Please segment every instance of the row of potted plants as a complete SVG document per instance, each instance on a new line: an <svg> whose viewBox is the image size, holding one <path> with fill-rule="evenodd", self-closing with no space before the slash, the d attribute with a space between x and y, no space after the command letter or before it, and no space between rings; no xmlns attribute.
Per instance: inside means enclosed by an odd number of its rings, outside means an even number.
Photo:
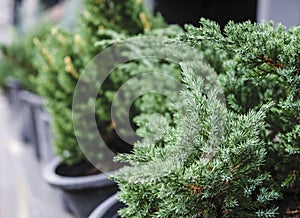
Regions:
<svg viewBox="0 0 300 218"><path fill-rule="evenodd" d="M116 211L121 207L120 216L126 217L290 217L299 215L299 173L300 162L299 99L300 93L299 54L300 28L286 30L283 26L270 23L259 24L248 22L237 24L230 22L223 30L214 22L202 19L200 27L185 26L184 30L176 26L166 26L160 17L152 17L144 8L140 1L127 0L121 3L117 1L85 1L85 7L78 33L70 33L57 27L51 28L49 37L37 36L32 39L34 56L27 62L33 65L36 90L45 100L45 105L51 116L55 149L61 160L54 160L44 167L44 177L48 183L64 190L66 205L77 217L117 217ZM97 85L98 73L85 81L82 76L93 57L111 45L123 42L127 42L116 56L131 60L116 67L105 80L94 101L97 132L89 132L89 121L79 108L88 108L90 99L86 98L76 106L72 105L76 85L82 81L87 82L86 93ZM100 134L110 149L118 155L116 160L131 164L111 173L110 179L98 169L97 160L102 161L105 154L97 149L103 145L95 140L95 134ZM126 142L117 134L117 130L130 137L127 126L118 122L123 115L130 117L130 125L138 135L133 144ZM128 111L121 107L130 103L130 94L145 93L135 100ZM110 114L115 95L122 99L116 110L116 117ZM79 132L74 131L74 116L86 127ZM141 79L145 73L151 75L151 79ZM120 88L126 82L126 91L121 93ZM98 69L106 69L101 60ZM113 61L115 54L105 59ZM92 154L84 149L88 144ZM87 145L80 146L81 138ZM110 210L104 208L109 205Z"/></svg>
<svg viewBox="0 0 300 218"><path fill-rule="evenodd" d="M53 163L45 170L45 179L51 184L63 190L65 198L71 210L77 217L88 217L94 208L116 193L118 189L116 183L108 179L107 175L102 172L90 163L80 147L74 131L72 100L76 85L84 71L85 67L96 54L111 44L130 35L135 35L163 25L161 18L153 18L144 8L142 2L129 0L121 3L117 1L85 1L85 10L82 14L81 23L78 32L72 34L62 29L52 28L50 37L45 40L35 39L37 50L36 66L42 66L38 76L40 94L48 99L47 106L52 118L52 125L55 136L54 142L57 152L61 158L60 162ZM109 106L110 98L108 92L114 92L118 84L110 77L106 81L104 90L100 90L96 102L96 124L98 128L94 134L101 134L110 148L115 152L128 150L130 146L120 140L112 127ZM107 203L107 207L113 208L104 213L103 208L96 217L113 217L121 203L116 200L113 205ZM88 140L94 142L93 135L89 138L91 134L83 130L80 134ZM120 74L115 80L123 80L129 76ZM89 123L83 118L79 118L81 123ZM96 156L101 156L100 151ZM92 146L97 147L98 143ZM88 107L83 103L83 107Z"/></svg>
<svg viewBox="0 0 300 218"><path fill-rule="evenodd" d="M34 66L32 61L35 55L33 38L37 36L41 38L45 38L50 28L50 24L46 24L41 26L36 30L27 35L26 39L15 36L13 42L9 45L1 45L1 53L3 57L0 63L1 68L0 85L6 92L14 112L20 116L22 120L23 126L21 127L20 134L22 140L27 143L29 142L35 145L35 152L38 159L40 158L39 141L44 139L38 139L39 135L35 129L43 129L43 122L39 122L40 120L36 114L40 114L39 116L46 117L42 114L46 113L43 109L43 100L37 93L36 77L38 73L38 69ZM46 126L49 120L44 120ZM36 126L41 126L41 128L36 128Z"/></svg>
<svg viewBox="0 0 300 218"><path fill-rule="evenodd" d="M6 59L3 64L12 56L5 50L11 50L14 57L9 65L11 72L16 72L15 67L20 68L20 73L13 74L21 82L24 89L32 92L24 91L19 87L15 92L18 104L23 120L22 137L26 142L30 142L35 145L37 157L45 156L47 160L49 155L46 148L39 138L43 134L49 137L49 132L41 132L38 123L39 114L45 110L50 113L53 136L53 143L60 160L54 159L44 165L43 176L48 183L63 190L63 199L68 210L78 217L87 217L96 206L117 192L117 185L90 163L83 154L76 139L72 122L72 99L75 86L85 66L95 54L102 49L123 37L124 39L128 35L135 35L151 29L165 25L160 17L155 18L146 11L141 1L125 1L121 4L116 1L103 2L93 1L85 1L85 9L82 15L80 26L76 33L71 33L58 27L54 27L41 31L47 38L35 33L26 40L31 43L21 44L15 43L9 46L3 46L3 53ZM115 133L111 130L110 123L109 108L105 104L110 101L110 97L105 97L106 93L115 91L117 83L110 81L98 104L102 106L98 111L99 120L98 124L103 130L103 134L107 135L108 143L112 145L114 150L128 151L131 146L121 144ZM126 79L129 75L121 75L121 79ZM108 213L116 213L117 206L113 207L114 211ZM31 68L23 68L23 62ZM114 205L122 205L116 199ZM121 80L115 77L109 80ZM102 212L104 217L110 216ZM30 76L31 80L27 81Z"/></svg>

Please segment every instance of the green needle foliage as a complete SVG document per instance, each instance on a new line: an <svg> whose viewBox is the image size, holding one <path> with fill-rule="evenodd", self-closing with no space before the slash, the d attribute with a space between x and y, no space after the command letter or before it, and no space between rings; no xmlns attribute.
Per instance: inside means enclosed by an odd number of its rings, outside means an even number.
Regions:
<svg viewBox="0 0 300 218"><path fill-rule="evenodd" d="M128 126L124 125L124 118L129 118L132 126L135 130L139 125L140 119L148 119L148 115L156 113L162 114L167 118L168 122L172 122L172 115L175 108L172 102L169 98L175 98L178 91L178 87L168 81L160 81L166 75L179 81L181 77L179 65L169 60L162 58L150 58L161 53L162 47L148 45L147 42L152 43L152 38L157 37L153 41L159 39L167 40L171 43L177 35L183 32L181 28L177 26L168 26L170 27L152 30L140 36L147 37L150 39L135 37L128 41L123 37L125 43L124 47L129 48L121 54L129 60L110 73L110 74L99 94L98 116L103 117L102 121L110 122L112 118L110 117L112 101L116 96L118 100L115 104L117 109L115 120L112 120L114 127L119 129L125 137L130 137L130 131L128 131ZM125 105L131 105L130 111L125 111ZM164 96L160 94L159 90L167 90ZM139 97L137 93L145 92L145 94ZM126 88L120 91L120 88L126 84ZM135 102L129 102L133 96ZM150 77L144 78L147 73ZM182 55L177 54L177 57L181 57ZM157 94L152 92L157 90ZM138 117L141 113L143 117ZM167 52L171 55L170 51L165 51ZM101 46L103 41L100 42Z"/></svg>
<svg viewBox="0 0 300 218"><path fill-rule="evenodd" d="M72 163L83 159L80 148L77 143L72 123L72 112L71 108L72 104L72 98L76 83L80 75L79 72L89 60L84 58L88 55L88 51L85 50L86 44L79 35L72 36L72 34L56 28L52 28L48 38L42 41L37 38L33 41L35 42L38 54L35 59L35 65L39 68L38 83L38 93L47 99L47 107L51 115L52 119L51 123L55 134L55 138L54 142L56 151L67 163Z"/></svg>
<svg viewBox="0 0 300 218"><path fill-rule="evenodd" d="M48 107L53 119L53 127L55 135L55 143L56 150L64 162L71 164L84 159L82 152L76 140L74 129L72 122L72 100L76 84L80 76L89 62L96 55L108 46L127 36L125 35L132 35L153 29L163 25L162 19L153 17L145 10L142 2L130 0L121 1L115 0L111 1L101 0L86 0L84 3L84 8L80 22L80 25L76 33L69 33L58 28L53 28L49 37L42 41L38 38L34 39L38 54L35 60L35 66L39 69L38 84L39 93L47 99ZM101 108L102 105L107 105L106 94L100 90L96 104L97 109L96 116L98 127L105 134L109 133L113 135L111 120L107 121L110 116L110 112ZM108 80L105 84L104 90L109 87L115 87L113 80ZM86 139L93 137L87 134ZM83 117L81 122L85 122ZM87 107L90 105L81 105Z"/></svg>
<svg viewBox="0 0 300 218"><path fill-rule="evenodd" d="M205 91L203 81L195 77L191 70L183 66L183 81L185 88L181 95L183 102L182 109L177 112L178 120L175 127L167 126L158 126L156 132L164 132L160 141L146 139L136 143L132 154L120 155L117 159L129 162L131 165L122 169L113 177L118 183L121 191L118 198L129 206L119 212L122 217L227 217L275 217L277 209L274 205L274 200L278 198L279 194L273 190L271 176L262 170L266 156L266 144L259 137L261 131L265 130L264 124L265 112L270 105L265 106L259 112L250 111L245 115L239 115L233 112L227 112L217 97L219 93L212 91ZM219 114L225 118L224 133L220 138L217 134L210 135L215 126L214 117L215 110L219 110ZM197 63L201 66L206 67L205 63ZM219 141L218 147L213 143Z"/></svg>
<svg viewBox="0 0 300 218"><path fill-rule="evenodd" d="M0 45L0 51L2 57L0 61L0 86L3 87L8 77L13 77L17 79L21 82L23 87L28 90L32 91L36 93L37 85L35 79L39 71L34 67L33 61L35 54L33 39L34 37L47 38L47 31L49 31L51 24L44 24L40 26L34 31L27 33L26 36L16 36L10 44L4 45Z"/></svg>
<svg viewBox="0 0 300 218"><path fill-rule="evenodd" d="M161 16L154 17L150 12L146 10L142 0L84 0L84 10L82 14L80 24L85 36L84 37L92 46L95 42L103 40L101 33L102 30L111 30L117 32L117 33L131 36L146 32L146 31L166 26ZM95 56L99 51L99 47L91 47ZM100 35L96 34L100 32Z"/></svg>
<svg viewBox="0 0 300 218"><path fill-rule="evenodd" d="M268 144L267 149L267 157L264 169L271 173L277 187L285 196L294 195L295 199L299 199L300 181L300 135L299 130L300 118L300 58L299 54L300 36L300 27L295 27L288 30L280 24L276 25L272 22L268 23L259 24L248 22L237 24L229 22L223 33L217 24L208 20L202 19L200 28L189 26L187 28L188 33L182 39L192 46L199 47L209 44L214 52L209 53L214 55L210 60L219 60L223 57L223 63L215 65L222 83L227 100L227 104L229 109L241 114L247 113L250 109L258 110L264 104L268 102L273 102L274 104L267 113L265 120L268 129L259 137ZM283 197L283 202L287 200Z"/></svg>
<svg viewBox="0 0 300 218"><path fill-rule="evenodd" d="M299 202L300 178L300 133L299 128L300 100L300 64L299 60L300 28L296 27L288 30L281 25L276 25L272 22L260 24L248 22L237 24L230 21L223 31L215 22L202 19L200 27L186 26L186 32L178 38L198 50L217 73L225 97L226 111L222 111L217 97L218 93L212 93L203 88L203 81L194 77L191 71L183 68L183 81L186 87L179 101L185 102L185 108L176 112L173 125L162 123L161 117L149 119L147 115L141 114L147 119L140 119L139 124L142 130L141 134L144 138L135 144L132 154L119 155L117 159L128 162L132 165L122 169L113 177L118 183L120 187L119 199L129 206L119 212L124 217L269 217L284 216L286 209L293 207L294 202ZM220 109L218 115L226 117L223 135L214 134L213 110ZM203 62L197 61L199 69L208 68Z"/></svg>

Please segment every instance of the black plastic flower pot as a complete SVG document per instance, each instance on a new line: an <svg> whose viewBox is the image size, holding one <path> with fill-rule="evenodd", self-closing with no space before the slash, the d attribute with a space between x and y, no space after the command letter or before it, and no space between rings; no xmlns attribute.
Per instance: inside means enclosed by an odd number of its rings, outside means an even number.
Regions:
<svg viewBox="0 0 300 218"><path fill-rule="evenodd" d="M125 207L125 205L116 198L116 194L114 194L105 201L98 206L90 215L88 218L119 218L118 210Z"/></svg>
<svg viewBox="0 0 300 218"><path fill-rule="evenodd" d="M38 128L37 123L40 122L36 119L38 119L38 113L43 110L44 104L44 99L41 97L33 93L24 90L19 93L20 109L22 119L21 130L21 137L27 144L28 142L34 145L35 151L35 152L37 159L40 159L39 136L38 133Z"/></svg>
<svg viewBox="0 0 300 218"><path fill-rule="evenodd" d="M100 204L108 198L117 192L118 188L115 182L108 179L107 175L95 170L90 163L85 161L75 165L71 166L66 165L61 163L58 159L54 159L44 166L43 172L43 176L47 183L53 186L62 190L63 194L63 203L68 210L75 216L79 218L88 218L89 214Z"/></svg>
<svg viewBox="0 0 300 218"><path fill-rule="evenodd" d="M22 90L22 88L21 81L20 83L17 79L10 77L12 78L8 78L5 84L6 94L8 98L9 103L12 109L16 112L18 112L20 109L20 104L18 96L20 91Z"/></svg>

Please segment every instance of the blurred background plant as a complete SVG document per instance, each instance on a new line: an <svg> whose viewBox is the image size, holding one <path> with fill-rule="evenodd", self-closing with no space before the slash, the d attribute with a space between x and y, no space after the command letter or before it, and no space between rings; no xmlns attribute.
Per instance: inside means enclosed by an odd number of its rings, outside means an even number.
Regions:
<svg viewBox="0 0 300 218"><path fill-rule="evenodd" d="M32 91L36 93L37 91L36 77L38 73L38 69L33 65L33 60L36 53L35 46L33 42L33 37L38 37L44 39L48 36L47 32L51 29L51 24L43 24L38 28L25 36L27 37L21 36L16 34L11 44L1 44L0 49L2 56L0 63L0 70L1 68L0 77L0 85L4 89L6 80L9 77L13 77L20 81L25 89Z"/></svg>
<svg viewBox="0 0 300 218"><path fill-rule="evenodd" d="M53 126L56 139L55 143L58 154L62 157L62 160L70 164L84 159L81 149L77 143L72 123L72 99L76 83L89 61L103 49L114 42L123 38L122 34L132 35L146 31L163 25L162 19L152 17L145 9L142 3L138 1L127 0L122 2L114 1L85 1L79 28L75 33L68 33L67 31L57 28L52 28L51 33L44 41L35 37L35 43L38 49L40 55L35 59L35 65L39 70L38 80L39 85L38 89L40 94L48 99L48 107L53 118ZM112 134L109 106L105 93L100 91L98 98L97 107L99 107L98 120L99 129L104 131L103 135ZM111 88L115 87L114 81L108 79L105 84L104 91L107 87ZM119 75L121 78L124 74ZM122 19L126 17L129 19ZM105 107L105 109L100 108Z"/></svg>

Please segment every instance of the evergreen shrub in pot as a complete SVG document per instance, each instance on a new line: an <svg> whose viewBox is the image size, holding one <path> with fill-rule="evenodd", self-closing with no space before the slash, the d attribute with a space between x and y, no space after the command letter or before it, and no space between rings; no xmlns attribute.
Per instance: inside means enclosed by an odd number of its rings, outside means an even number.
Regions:
<svg viewBox="0 0 300 218"><path fill-rule="evenodd" d="M261 170L266 154L265 144L259 138L260 131L264 129L263 120L267 107L258 112L251 111L245 115L241 115L228 111L223 111L221 103L213 92L208 93L203 90L203 81L195 77L188 71L184 71L184 80L187 89L183 93L186 109L176 115L179 119L174 127L165 127L165 133L159 142L145 140L135 145L133 154L120 155L119 159L130 162L132 166L123 168L113 177L118 183L121 191L118 196L128 207L120 211L121 217L167 217L171 216L182 217L220 217L229 214L234 216L247 217L251 214L274 214L276 209L272 206L279 195L271 185L270 175ZM216 122L213 111L220 108L220 114L226 117L223 136L209 134ZM264 194L268 196L266 199L262 198ZM233 210L236 206L237 210Z"/></svg>
<svg viewBox="0 0 300 218"><path fill-rule="evenodd" d="M264 170L270 173L274 180L274 184L281 197L277 204L279 208L280 216L291 216L294 212L298 217L297 207L299 207L299 193L300 183L299 174L300 166L299 162L300 158L299 141L300 137L299 132L299 116L300 112L299 101L300 97L299 52L299 37L300 27L294 27L287 30L284 26L272 22L259 24L248 22L237 24L231 22L224 28L224 34L222 34L217 24L203 19L201 28L190 28L190 33L186 40L195 45L199 45L205 41L209 41L214 49L220 51L225 56L230 57L228 61L224 61L220 73L220 79L223 84L225 95L227 96L228 108L238 113L242 114L251 109L258 110L262 104L269 102L273 102L274 104L266 115L265 122L268 130L261 137L267 145L267 157L264 166Z"/></svg>
<svg viewBox="0 0 300 218"><path fill-rule="evenodd" d="M74 33L70 33L64 30L57 28L52 28L47 39L41 40L35 37L34 42L38 50L38 54L35 59L35 65L39 68L38 85L38 91L47 101L47 107L51 116L51 123L53 128L55 149L60 158L60 161L54 160L45 166L44 171L44 177L48 183L63 190L64 197L72 212L78 217L86 217L98 204L117 191L117 185L105 175L91 164L88 161L81 150L76 138L72 121L72 101L75 87L85 67L97 53L113 42L118 40L121 35L137 34L154 27L156 22L158 27L161 23L161 19L152 17L145 11L141 2L129 0L127 1L85 1L85 5L79 29ZM105 117L110 117L108 113L101 116L97 116L97 120L100 130L104 129L104 133L108 135L108 144L116 144L118 140L114 138L114 133L110 126L111 122ZM96 107L104 105L101 101L106 102L105 98L98 98ZM94 45L96 41L103 43L95 47ZM99 107L98 109L100 114L104 110ZM109 81L108 86L113 85L113 81ZM119 144L125 148L126 145ZM86 122L83 118L81 122ZM84 108L88 105L82 105ZM104 154L95 154L100 156Z"/></svg>
<svg viewBox="0 0 300 218"><path fill-rule="evenodd" d="M166 48L160 47L148 47L146 38L139 39L139 37L133 37L128 40L133 40L133 44L129 43L129 50L124 54L130 61L123 64L110 73L108 79L113 82L113 86L108 87L101 91L99 104L100 108L97 114L100 117L104 117L107 122L113 122L115 127L130 141L133 133L128 130L128 125L123 126L122 122L124 118L130 119L130 123L141 137L146 130L139 124L143 122L150 122L154 118L156 113L164 114L168 124L173 125L173 116L175 108L171 100L176 98L178 93L177 86L173 84L169 80L161 81L162 78L174 78L177 82L181 78L179 65L172 62L166 59L149 59L145 58L135 59L137 53L141 57L162 52ZM119 217L117 211L126 205L119 201L115 195L98 205L89 217L107 218L112 217ZM143 34L142 37L149 36L151 41L155 36L162 41L162 38L170 43L178 34L182 33L182 29L177 26L170 26L166 28L161 28L149 31ZM116 103L117 112L116 117L112 118L110 114L112 101L115 96L122 96L121 101ZM138 97L131 106L129 116L125 106L131 104L131 96ZM169 90L162 95L148 91L159 90L165 89ZM170 55L176 53L175 57L180 57L180 51L168 51ZM119 88L126 83L126 89L121 92ZM151 79L143 79L144 74L149 74ZM145 92L146 94L139 96L139 93ZM151 83L156 80L159 81L155 84ZM124 41L126 44L126 37Z"/></svg>
<svg viewBox="0 0 300 218"><path fill-rule="evenodd" d="M217 73L226 100L225 127L223 134L219 136L214 134L213 111L221 104L211 93L204 91L201 79L195 78L189 69L183 67L184 82L188 88L182 92L188 109L177 113L178 120L173 127L165 127L163 138L158 142L146 137L134 146L133 153L120 155L119 159L130 162L132 166L124 167L113 177L118 183L120 188L119 199L128 206L120 211L121 217L283 217L299 217L299 137L299 97L300 93L299 54L299 27L286 30L283 26L270 23L259 24L248 22L237 24L230 22L222 32L218 24L202 19L200 28L186 26L187 32L180 39L195 48L204 51L204 55ZM150 126L146 122L142 126ZM157 131L162 131L160 126Z"/></svg>
<svg viewBox="0 0 300 218"><path fill-rule="evenodd" d="M74 215L78 217L87 217L97 204L116 192L117 187L113 181L108 180L106 175L102 174L91 164L86 160L77 142L72 123L72 101L73 91L77 81L77 69L84 64L83 58L73 58L79 55L84 55L85 50L79 50L74 38L79 39L78 34L74 37L68 33L58 29L52 29L53 36L42 42L35 40L38 47L44 52L39 58L38 62L43 64L45 68L40 71L39 79L39 92L47 101L46 106L51 116L51 123L53 131L53 142L56 152L59 156L60 160L54 159L44 166L43 174L46 181L50 184L62 190L64 195L64 199L67 206ZM74 66L71 57L78 61ZM77 49L80 54L73 51ZM65 64L72 68L68 69ZM59 44L64 42L67 44ZM59 51L59 54L54 54Z"/></svg>
<svg viewBox="0 0 300 218"><path fill-rule="evenodd" d="M18 99L18 94L21 89L22 91L23 85L18 75L22 75L23 72L22 65L17 62L20 58L23 62L23 59L27 60L24 50L24 42L19 39L15 38L10 44L1 44L0 47L1 56L0 63L1 70L0 71L0 85L3 90L7 96L12 109L19 114L19 107L20 107Z"/></svg>
<svg viewBox="0 0 300 218"><path fill-rule="evenodd" d="M8 80L7 86L11 88L14 98L10 98L17 113L21 115L21 137L23 141L32 143L34 145L37 158L40 158L39 139L38 132L36 127L39 120L37 114L39 110L44 110L44 103L42 98L37 94L37 90L36 78L39 70L34 66L33 62L36 52L33 40L36 37L44 38L47 36L47 32L50 28L51 24L43 24L34 31L28 33L24 36L15 37L12 43L8 45L1 45L1 51L3 55L3 60L1 60L1 75L3 79L12 78ZM16 81L20 84L16 86Z"/></svg>

